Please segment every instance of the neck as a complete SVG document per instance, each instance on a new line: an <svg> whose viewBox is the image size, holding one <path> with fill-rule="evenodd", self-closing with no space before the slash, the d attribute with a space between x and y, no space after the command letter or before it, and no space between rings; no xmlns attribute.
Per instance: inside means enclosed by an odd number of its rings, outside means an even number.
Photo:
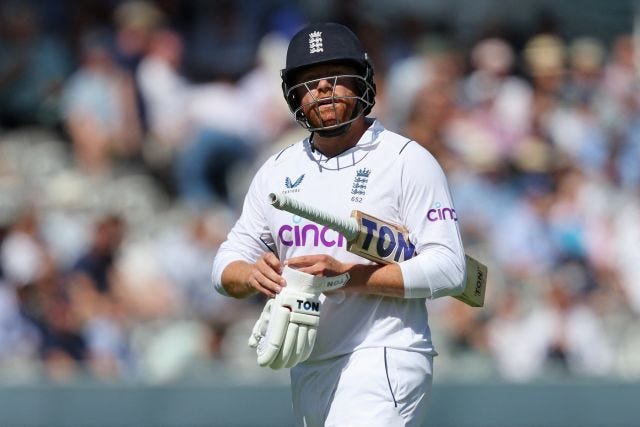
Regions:
<svg viewBox="0 0 640 427"><path fill-rule="evenodd" d="M314 148L326 156L330 158L335 156L355 146L372 122L364 117L360 117L359 119L351 123L351 125L345 133L334 137L324 137L315 132L313 135L313 142Z"/></svg>

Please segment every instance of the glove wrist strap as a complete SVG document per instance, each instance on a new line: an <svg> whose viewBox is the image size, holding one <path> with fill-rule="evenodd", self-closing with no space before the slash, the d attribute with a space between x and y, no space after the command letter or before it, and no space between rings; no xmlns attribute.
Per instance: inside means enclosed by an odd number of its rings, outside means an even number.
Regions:
<svg viewBox="0 0 640 427"><path fill-rule="evenodd" d="M285 265L282 275L287 282L287 286L292 286L289 288L305 292L319 293L340 288L346 284L350 278L349 273L344 273L340 275L331 277L326 277L316 276L296 270Z"/></svg>

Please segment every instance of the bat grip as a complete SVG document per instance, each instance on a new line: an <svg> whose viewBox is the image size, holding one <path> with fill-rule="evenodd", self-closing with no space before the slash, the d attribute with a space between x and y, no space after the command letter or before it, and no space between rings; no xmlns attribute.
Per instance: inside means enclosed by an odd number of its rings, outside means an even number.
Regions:
<svg viewBox="0 0 640 427"><path fill-rule="evenodd" d="M286 211L302 217L319 224L327 227L343 235L349 241L355 240L359 233L359 227L357 221L352 218L341 218L294 199L284 194L269 193L269 200L271 205L280 210Z"/></svg>

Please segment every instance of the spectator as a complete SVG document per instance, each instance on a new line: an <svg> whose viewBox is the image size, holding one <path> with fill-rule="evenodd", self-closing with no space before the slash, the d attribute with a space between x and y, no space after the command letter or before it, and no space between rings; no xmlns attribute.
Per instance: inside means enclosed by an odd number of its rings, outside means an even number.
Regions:
<svg viewBox="0 0 640 427"><path fill-rule="evenodd" d="M135 94L131 78L116 65L108 36L99 32L85 35L82 41L82 65L65 84L64 101L65 124L72 141L75 160L79 169L86 174L103 174L112 172L113 161L135 155L139 149L141 130L135 111Z"/></svg>
<svg viewBox="0 0 640 427"><path fill-rule="evenodd" d="M85 343L80 332L76 317L69 304L65 290L61 284L62 276L58 270L48 248L40 237L40 225L37 213L34 209L25 209L19 216L2 246L2 257L4 269L8 274L8 278L15 287L21 315L22 328L26 338L31 334L30 340L39 344L38 349L48 377L56 381L67 381L78 375L78 363L85 358Z"/></svg>
<svg viewBox="0 0 640 427"><path fill-rule="evenodd" d="M148 52L153 35L163 24L165 20L165 15L154 2L145 0L126 0L119 4L113 12L113 19L115 26L114 58L119 67L131 82L135 103L135 110L128 112L135 115L135 119L140 123L142 128L147 129L147 114L143 100L141 91L136 78L138 68L143 58Z"/></svg>
<svg viewBox="0 0 640 427"><path fill-rule="evenodd" d="M0 125L13 126L38 124L49 125L57 125L60 119L59 104L62 85L70 67L69 53L66 48L55 36L44 32L35 7L28 1L6 1L0 5L0 106Z"/></svg>
<svg viewBox="0 0 640 427"><path fill-rule="evenodd" d="M85 345L84 360L90 372L98 378L105 380L121 377L127 370L129 351L125 338L125 332L123 324L123 306L118 294L115 266L121 243L126 233L126 225L124 219L113 213L97 219L94 224L91 240L85 252L76 262L68 276L67 291L72 310L76 317L82 339Z"/></svg>
<svg viewBox="0 0 640 427"><path fill-rule="evenodd" d="M183 51L183 43L181 37L177 32L167 29L163 29L154 33L149 44L149 50L139 65L136 75L137 82L140 88L147 114L148 128L154 142L168 149L174 149L184 143L187 137L188 127L186 112L188 92L191 88L186 80L181 75L181 70Z"/></svg>
<svg viewBox="0 0 640 427"><path fill-rule="evenodd" d="M468 132L458 137L455 142L459 151L465 151L459 146L467 144L466 140L473 139L475 135L484 135L481 149L496 153L501 160L509 158L516 144L522 140L530 131L531 112L532 90L523 79L512 74L515 61L515 55L511 46L504 40L497 38L490 38L481 41L472 48L471 61L474 69L463 81L463 91L468 114L467 120Z"/></svg>
<svg viewBox="0 0 640 427"><path fill-rule="evenodd" d="M39 219L36 209L32 207L25 207L18 215L11 227L6 237L2 240L0 248L0 256L2 267L2 271L7 280L15 286L20 287L32 285L43 277L46 271L46 266L50 264L48 249L41 238L39 227Z"/></svg>
<svg viewBox="0 0 640 427"><path fill-rule="evenodd" d="M570 65L568 79L565 86L564 105L559 105L550 115L548 119L548 127L549 135L554 144L564 153L571 157L572 161L579 163L582 170L592 175L604 175L608 157L608 143L605 133L605 129L601 126L597 109L598 87L602 75L603 55L603 48L597 41L589 38L578 38L571 43L569 50Z"/></svg>
<svg viewBox="0 0 640 427"><path fill-rule="evenodd" d="M132 76L134 75L140 62L146 53L154 32L162 23L164 19L164 15L152 2L141 0L127 0L118 5L114 12L114 19L116 30L115 57L119 65Z"/></svg>
<svg viewBox="0 0 640 427"><path fill-rule="evenodd" d="M126 226L124 221L120 216L114 215L107 215L95 222L92 239L88 248L84 254L78 260L73 268L74 274L81 274L87 277L91 282L96 291L103 294L108 294L111 290L111 275L116 255L125 234L125 230Z"/></svg>
<svg viewBox="0 0 640 427"><path fill-rule="evenodd" d="M423 37L417 44L415 54L406 58L391 66L387 80L388 92L394 94L387 102L387 107L389 118L392 124L389 129L402 129L407 123L411 107L415 101L412 94L418 93L420 88L429 86L435 83L444 83L446 88L451 87L456 81L461 71L459 54L450 41L442 36L433 34Z"/></svg>

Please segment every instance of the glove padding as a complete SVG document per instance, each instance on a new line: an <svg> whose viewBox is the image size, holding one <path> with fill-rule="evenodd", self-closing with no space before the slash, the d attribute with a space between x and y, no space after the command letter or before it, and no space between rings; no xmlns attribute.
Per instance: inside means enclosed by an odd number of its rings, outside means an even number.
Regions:
<svg viewBox="0 0 640 427"><path fill-rule="evenodd" d="M292 367L308 358L314 346L319 320L321 303L320 296L322 292L340 288L350 279L348 273L334 277L317 277L285 266L282 275L288 283L277 296L267 302L260 317L253 328L249 341L249 346L256 348L258 364L263 367L268 366L274 369L288 368Z"/></svg>
<svg viewBox="0 0 640 427"><path fill-rule="evenodd" d="M253 328L250 336L248 341L248 345L253 348L256 348L261 340L265 337L269 323L271 307L274 299L269 299L263 309L259 318L256 322Z"/></svg>

